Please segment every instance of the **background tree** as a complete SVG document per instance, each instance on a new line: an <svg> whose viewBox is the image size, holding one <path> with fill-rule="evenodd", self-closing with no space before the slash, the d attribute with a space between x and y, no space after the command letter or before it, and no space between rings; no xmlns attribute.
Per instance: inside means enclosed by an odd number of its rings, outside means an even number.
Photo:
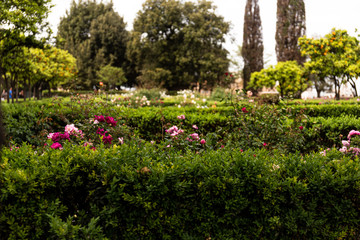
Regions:
<svg viewBox="0 0 360 240"><path fill-rule="evenodd" d="M127 81L125 74L122 68L114 67L110 65L106 65L106 66L101 68L97 73L97 75L102 82L106 84L109 88L109 89L113 89L117 86L120 86Z"/></svg>
<svg viewBox="0 0 360 240"><path fill-rule="evenodd" d="M289 61L285 62L280 62L275 66L271 66L267 69L263 69L259 72L254 72L251 76L251 80L249 84L249 88L259 88L266 87L271 88L275 87L278 92L282 98L287 97L292 97L297 96L307 89L310 83L309 83L308 79L304 78L304 71L302 67L298 65L296 61Z"/></svg>
<svg viewBox="0 0 360 240"><path fill-rule="evenodd" d="M304 36L306 31L305 12L305 5L303 0L277 0L277 12L276 35L276 53L278 62L285 61L290 61L294 60L298 62L298 64L302 64L305 62L305 58L301 55L300 50L298 44L298 38Z"/></svg>
<svg viewBox="0 0 360 240"><path fill-rule="evenodd" d="M123 67L126 63L125 55L128 38L128 33L125 29L126 25L121 17L114 11L112 2L106 4L102 3L97 3L96 0L88 0L77 3L73 1L70 8L65 17L61 18L58 30L57 41L57 46L68 51L77 59L78 77L75 83L77 88L88 89L97 83L98 79L96 74L103 66L110 65L116 67Z"/></svg>
<svg viewBox="0 0 360 240"><path fill-rule="evenodd" d="M360 49L359 40L355 37L349 36L346 30L338 30L334 29L323 38L315 39L303 37L299 39L299 44L301 48L301 52L304 56L308 56L311 60L304 65L309 71L309 72L317 75L324 79L328 79L331 81L335 91L335 98L340 100L340 89L342 84L349 83L352 87L354 96L358 96L355 81L360 75Z"/></svg>
<svg viewBox="0 0 360 240"><path fill-rule="evenodd" d="M258 3L258 0L248 0L246 5L245 12L244 22L243 41L243 45L241 49L241 54L243 58L244 62L243 75L243 85L246 90L252 72L260 71L264 67L263 54L264 47L263 45L262 28L261 24L260 11Z"/></svg>
<svg viewBox="0 0 360 240"><path fill-rule="evenodd" d="M164 87L171 90L182 89L197 85L201 88L214 86L224 75L228 68L229 62L227 58L227 51L222 47L225 41L224 36L229 32L229 24L214 13L215 8L210 2L204 1L200 1L197 3L187 2L183 3L175 0L147 0L138 14L134 22L134 28L128 48L128 56L132 63L137 66L137 71L140 75L139 80L143 80L152 74L161 75L166 74L166 81L162 81ZM168 71L171 75L167 75Z"/></svg>
<svg viewBox="0 0 360 240"><path fill-rule="evenodd" d="M22 46L38 46L45 41L36 39L36 36L46 30L49 34L51 31L46 20L51 6L51 0L39 0L35 1L21 0L17 1L9 0L2 0L0 3L0 92L2 92L2 87L4 84L3 78L7 71L4 66L4 62L7 57L13 57L13 51L20 51Z"/></svg>

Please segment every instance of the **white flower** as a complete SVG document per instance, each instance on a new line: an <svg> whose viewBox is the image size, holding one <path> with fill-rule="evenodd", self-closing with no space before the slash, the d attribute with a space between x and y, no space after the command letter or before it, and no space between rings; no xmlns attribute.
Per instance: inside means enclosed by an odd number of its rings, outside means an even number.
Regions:
<svg viewBox="0 0 360 240"><path fill-rule="evenodd" d="M119 137L118 139L120 144L123 144L124 142L124 141L123 137Z"/></svg>

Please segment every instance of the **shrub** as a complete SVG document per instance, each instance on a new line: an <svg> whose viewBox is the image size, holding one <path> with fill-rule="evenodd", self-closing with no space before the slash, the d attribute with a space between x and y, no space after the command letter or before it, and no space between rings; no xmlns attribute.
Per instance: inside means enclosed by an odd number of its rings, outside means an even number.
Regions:
<svg viewBox="0 0 360 240"><path fill-rule="evenodd" d="M269 149L277 149L284 152L295 152L297 151L304 152L309 150L305 148L312 147L313 146L307 146L306 137L307 129L309 125L307 119L306 115L303 114L303 111L296 111L290 107L282 106L278 107L271 105L245 105L241 104L234 105L235 109L235 113L228 125L229 140L230 140L229 144L238 146L244 149L264 148Z"/></svg>
<svg viewBox="0 0 360 240"><path fill-rule="evenodd" d="M230 99L232 94L231 93L230 91L227 91L227 89L220 87L215 87L212 91L209 99L211 100L218 101L223 101L227 99Z"/></svg>
<svg viewBox="0 0 360 240"><path fill-rule="evenodd" d="M66 145L63 149L33 149L25 144L16 150L4 149L0 165L1 169L0 182L2 196L0 200L0 239L42 239L46 238L65 239L75 238L80 239L204 239L209 238L222 239L359 239L360 195L358 188L360 177L358 171L360 162L358 158L352 159L342 156L338 150L330 151L325 157L318 154L309 155L270 153L264 149L256 151L226 148L215 151L207 151L200 154L189 152L180 154L175 151L165 152L157 150L156 146L149 144L130 143L109 148L98 148L95 152L86 147Z"/></svg>

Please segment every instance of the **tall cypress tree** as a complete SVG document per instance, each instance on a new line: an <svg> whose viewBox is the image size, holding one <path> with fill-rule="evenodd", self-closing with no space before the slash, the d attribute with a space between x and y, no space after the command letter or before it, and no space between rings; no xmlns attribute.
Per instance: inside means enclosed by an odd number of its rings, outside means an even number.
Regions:
<svg viewBox="0 0 360 240"><path fill-rule="evenodd" d="M263 59L263 49L264 51L263 43L262 28L261 24L260 11L258 3L258 0L247 0L246 9L245 7L244 23L243 38L242 55L244 62L243 76L244 88L246 88L248 84L252 72L260 71L263 67L264 64Z"/></svg>
<svg viewBox="0 0 360 240"><path fill-rule="evenodd" d="M304 35L306 30L305 15L305 5L303 0L277 0L277 13L276 36L276 48L277 60L278 62L282 61L295 60L300 64L302 64L305 62L305 58L301 56L300 49L298 45L298 38Z"/></svg>

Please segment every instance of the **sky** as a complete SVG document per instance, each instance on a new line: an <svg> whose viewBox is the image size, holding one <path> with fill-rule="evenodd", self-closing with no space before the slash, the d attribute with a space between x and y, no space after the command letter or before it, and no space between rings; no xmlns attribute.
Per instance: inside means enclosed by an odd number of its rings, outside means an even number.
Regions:
<svg viewBox="0 0 360 240"><path fill-rule="evenodd" d="M342 29L347 30L351 36L357 36L360 32L360 0L304 0L306 11L306 36L311 37L321 37L330 32L332 28ZM229 34L226 39L225 47L229 52L232 59L239 60L235 57L238 46L242 45L244 16L246 0L213 0L214 5L217 6L217 14L223 16L225 20L231 23L231 29ZM262 21L264 49L264 58L267 65L272 64L276 64L275 43L276 19L276 12L277 0L259 0L261 21ZM113 0L115 11L119 13L127 24L127 29L132 30L132 25L138 11L140 11L145 0ZM66 10L70 8L71 0L52 0L52 4L56 5L52 9L48 19L52 27L53 32L56 33L60 18L66 16ZM359 32L355 33L355 28L359 28ZM105 0L102 2L108 2Z"/></svg>

